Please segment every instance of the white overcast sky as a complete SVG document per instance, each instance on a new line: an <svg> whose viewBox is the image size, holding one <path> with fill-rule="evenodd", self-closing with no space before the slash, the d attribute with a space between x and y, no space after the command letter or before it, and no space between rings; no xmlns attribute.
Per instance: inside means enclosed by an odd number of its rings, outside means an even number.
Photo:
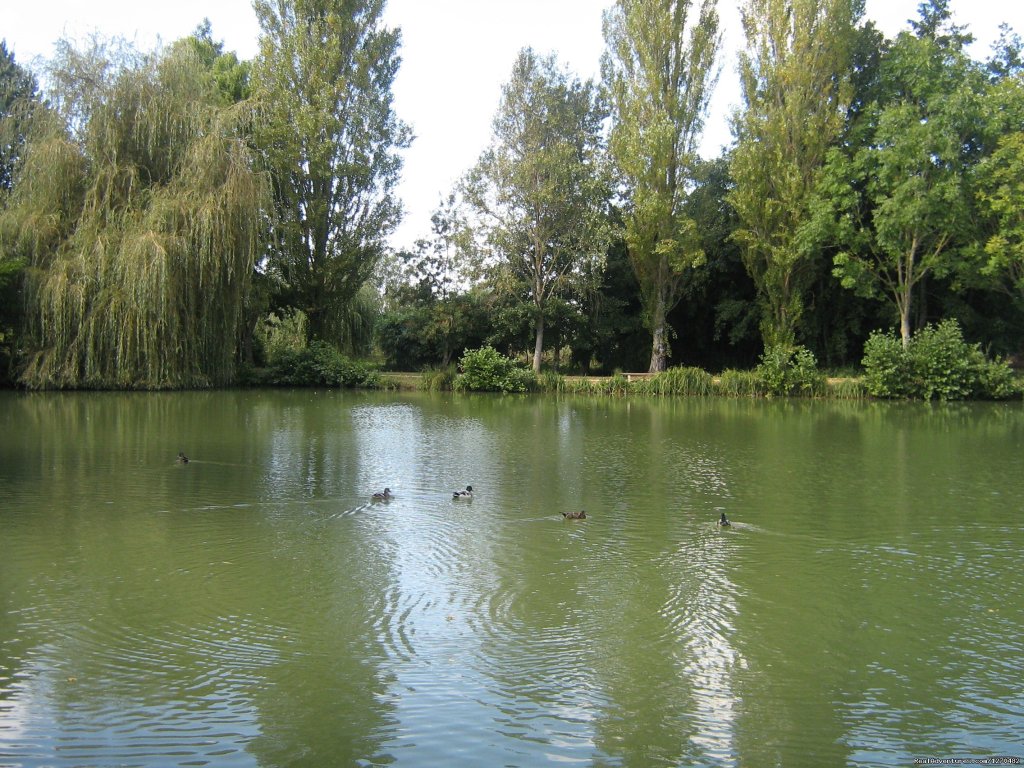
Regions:
<svg viewBox="0 0 1024 768"><path fill-rule="evenodd" d="M581 77L597 77L602 49L601 14L613 0L389 0L385 23L402 28L402 65L394 88L396 109L418 137L407 154L400 191L407 217L392 240L394 247L409 247L415 239L429 235L429 218L441 198L474 162L489 140L491 120L518 50L527 45L542 53L556 52L561 62ZM53 54L53 43L62 36L81 40L94 30L105 36L122 35L144 50L189 34L206 17L211 21L214 36L244 59L255 56L259 31L250 0L88 0L4 0L0 33L20 64ZM706 154L715 155L730 139L726 116L739 100L734 52L739 36L737 2L719 0L727 39L719 85L708 122L704 145ZM984 59L1002 21L1024 36L1024 3L1019 0L951 0L956 23L966 24L977 39L975 55ZM895 35L917 16L918 0L867 0L867 14L886 35Z"/></svg>

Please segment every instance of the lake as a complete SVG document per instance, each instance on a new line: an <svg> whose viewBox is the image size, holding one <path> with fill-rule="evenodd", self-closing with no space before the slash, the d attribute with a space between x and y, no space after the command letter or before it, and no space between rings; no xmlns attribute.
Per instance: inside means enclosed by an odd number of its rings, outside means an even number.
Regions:
<svg viewBox="0 0 1024 768"><path fill-rule="evenodd" d="M310 391L0 394L0 766L542 766L907 766L924 759L1024 757L1024 406L1020 404L925 404L704 399L620 399ZM452 491L473 485L473 500L453 500ZM724 511L734 524L725 530L714 523ZM561 513L580 510L587 520L564 520ZM387 485L395 498L370 500Z"/></svg>

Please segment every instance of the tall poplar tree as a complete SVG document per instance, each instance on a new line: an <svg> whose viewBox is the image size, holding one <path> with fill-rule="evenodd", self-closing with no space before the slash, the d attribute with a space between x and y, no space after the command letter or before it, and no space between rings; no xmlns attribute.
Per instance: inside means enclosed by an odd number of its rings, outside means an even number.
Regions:
<svg viewBox="0 0 1024 768"><path fill-rule="evenodd" d="M735 235L742 247L744 263L757 288L762 311L762 335L765 347L794 345L799 328L805 293L818 270L813 251L802 242L798 232L808 218L809 202L827 151L842 130L845 107L850 99L849 70L856 21L862 13L863 0L744 0L742 16L747 48L739 57L745 109L733 121L737 144L733 153L731 169L736 185L729 199L742 221Z"/></svg>
<svg viewBox="0 0 1024 768"><path fill-rule="evenodd" d="M991 87L986 99L1007 123L998 139L994 151L975 168L974 174L977 185L977 195L990 222L990 231L985 239L980 271L982 276L992 281L993 287L1011 296L1024 310L1024 72L1018 72L1003 79Z"/></svg>
<svg viewBox="0 0 1024 768"><path fill-rule="evenodd" d="M272 171L276 211L275 240L268 263L281 285L280 303L302 310L307 315L310 338L332 340L339 335L348 304L371 274L386 249L386 239L399 222L402 208L394 193L402 163L397 151L410 143L410 131L393 112L391 88L399 65L400 32L382 27L383 0L257 0L254 4L262 31L259 55L253 67L253 91L263 118L257 138Z"/></svg>
<svg viewBox="0 0 1024 768"><path fill-rule="evenodd" d="M687 276L705 260L696 225L684 208L693 183L696 154L709 99L716 78L715 59L721 40L716 0L703 0L698 9L692 0L619 0L603 19L606 50L602 63L603 75L614 108L609 150L626 189L625 237L631 262L640 287L645 323L653 338L649 371L664 371L669 351L667 315L680 300Z"/></svg>
<svg viewBox="0 0 1024 768"><path fill-rule="evenodd" d="M594 84L577 80L560 68L554 56L541 57L528 48L520 52L495 117L492 143L466 178L465 197L480 215L479 231L485 251L498 266L499 274L517 295L525 296L533 309L535 335L533 369L539 372L543 350L546 316L552 299L563 296L597 274L596 265L602 260L609 241L610 231L607 216L608 193L601 152L601 113Z"/></svg>

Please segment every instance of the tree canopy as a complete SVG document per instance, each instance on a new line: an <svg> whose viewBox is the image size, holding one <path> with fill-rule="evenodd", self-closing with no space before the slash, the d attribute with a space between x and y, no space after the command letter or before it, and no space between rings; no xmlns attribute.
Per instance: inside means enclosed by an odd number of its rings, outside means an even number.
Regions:
<svg viewBox="0 0 1024 768"><path fill-rule="evenodd" d="M554 56L542 57L526 48L518 56L493 123L493 142L466 179L466 198L480 216L481 245L491 257L499 273L517 294L529 297L534 316L533 368L540 371L547 311L552 299L563 296L594 278L609 241L610 230L607 218L608 193L602 163L600 129L602 116L594 84L570 77L558 64Z"/></svg>
<svg viewBox="0 0 1024 768"><path fill-rule="evenodd" d="M23 258L29 265L25 292L26 326L30 350L21 379L29 387L187 387L230 383L234 378L241 311L253 266L260 252L268 201L267 186L248 141L249 111L224 104L208 76L208 65L184 47L138 59L114 60L101 46L82 51L66 45L53 64L54 107L36 116L9 205L0 221L0 245L5 255Z"/></svg>
<svg viewBox="0 0 1024 768"><path fill-rule="evenodd" d="M402 165L398 150L408 145L412 134L393 111L391 87L399 65L400 33L382 26L383 0L257 0L254 4L262 31L260 53L253 66L253 93L260 118L255 138L271 171L275 208L272 246L266 263L277 282L278 303L305 312L311 338L329 340L343 324L348 305L385 253L388 237L400 220L401 206L394 192Z"/></svg>
<svg viewBox="0 0 1024 768"><path fill-rule="evenodd" d="M736 185L729 198L742 220L735 236L743 247L745 265L756 285L762 308L762 331L765 347L793 345L798 334L807 291L815 275L815 260L797 235L809 216L808 205L826 153L843 128L842 115L851 98L849 76L854 26L862 8L859 0L746 0L741 11L748 49L739 57L745 109L737 115L734 125L737 144L732 156L732 172Z"/></svg>
<svg viewBox="0 0 1024 768"><path fill-rule="evenodd" d="M963 37L955 27L946 27L934 9L928 9L916 28L919 34L901 33L882 59L880 95L867 108L862 118L862 142L856 146L831 148L815 205L816 225L824 228L826 238L841 246L835 257L835 273L845 287L889 301L897 312L903 346L908 345L913 329L913 299L917 285L929 275L944 276L954 270L956 251L969 240L972 204L967 175L979 147L979 93L983 88L981 69L962 54Z"/></svg>
<svg viewBox="0 0 1024 768"><path fill-rule="evenodd" d="M60 40L54 57L29 69L0 45L0 379L29 387L165 388L294 381L289 367L344 369L341 354L366 356L396 368L449 366L463 349L487 346L558 371L567 360L581 373L663 369L668 361L725 372L734 366L771 368L858 367L866 345L885 336L884 358L905 359L923 329L956 326L991 352L1024 354L1024 130L1024 44L1005 26L986 61L972 59L971 34L951 16L949 0L925 0L904 32L888 39L862 17L862 0L744 0L741 9L747 45L739 61L744 101L733 116L735 143L715 159L699 158L697 149L718 66L719 28L716 0L616 0L605 16L601 87L529 48L521 51L500 98L489 146L442 200L427 235L408 252L393 254L389 242L402 213L397 187L411 132L396 113L391 94L400 62L401 33L383 24L384 0L258 0L260 54L250 63L225 50L206 20L192 34L150 53L96 35L81 46Z"/></svg>
<svg viewBox="0 0 1024 768"><path fill-rule="evenodd" d="M604 15L604 32L607 49L601 65L613 108L610 152L625 189L625 238L642 297L645 322L653 337L649 371L664 371L669 353L667 316L681 297L685 279L706 260L695 221L686 212L686 201L694 185L697 148L716 75L715 63L720 41L716 0L704 0L698 8L689 0L621 0Z"/></svg>

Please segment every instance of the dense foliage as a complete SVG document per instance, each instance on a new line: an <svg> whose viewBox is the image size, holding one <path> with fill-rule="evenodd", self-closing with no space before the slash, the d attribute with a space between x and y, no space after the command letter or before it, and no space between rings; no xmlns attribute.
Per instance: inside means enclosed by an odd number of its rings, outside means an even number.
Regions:
<svg viewBox="0 0 1024 768"><path fill-rule="evenodd" d="M399 32L382 27L383 0L257 0L254 4L262 31L260 51L253 68L253 95L260 117L254 134L273 179L275 219L267 265L277 284L277 303L302 310L307 315L309 338L329 341L337 335L348 307L385 253L386 239L398 223L401 205L394 195L402 162L397 150L407 145L411 134L392 109L391 87L398 68Z"/></svg>
<svg viewBox="0 0 1024 768"><path fill-rule="evenodd" d="M795 395L814 396L823 394L825 390L825 377L818 369L814 354L805 347L788 347L777 344L765 351L756 372L765 393L773 395Z"/></svg>
<svg viewBox="0 0 1024 768"><path fill-rule="evenodd" d="M490 146L440 204L427 239L396 255L386 245L401 215L395 190L410 132L393 110L391 90L400 64L400 31L383 25L384 0L259 0L260 54L243 62L214 39L209 23L152 54L99 38L83 49L61 40L45 69L33 74L0 44L0 381L28 387L197 387L248 381L286 385L372 385L371 368L428 369L427 386L437 388L804 396L954 398L1020 396L1006 359L1024 360L1024 44L1008 27L985 62L972 57L971 36L950 14L948 0L925 0L908 28L889 40L864 19L861 0L744 0L741 6L746 46L739 59L744 101L733 122L735 143L714 160L696 157L707 100L721 62L716 0L609 0L601 84L580 80L550 57L524 49L503 89ZM602 381L566 378L565 373L615 374ZM615 372L658 371L645 378Z"/></svg>
<svg viewBox="0 0 1024 768"><path fill-rule="evenodd" d="M960 327L955 320L945 320L938 324L926 326L913 335L905 345L893 335L877 331L872 334L864 348L865 387L872 396L890 398L912 398L928 400L959 400L969 398L1004 399L1020 395L1020 386L1015 382L1012 372L1005 362L988 360L978 344L970 344L964 341Z"/></svg>
<svg viewBox="0 0 1024 768"><path fill-rule="evenodd" d="M697 147L716 72L715 64L720 38L716 0L705 0L697 7L689 0L620 0L604 16L604 32L607 48L602 67L614 115L609 150L624 189L624 237L640 291L644 322L653 337L649 372L664 371L670 354L668 314L682 298L684 287L695 279L694 271L706 262L699 225L690 204L696 188Z"/></svg>
<svg viewBox="0 0 1024 768"><path fill-rule="evenodd" d="M20 379L29 387L138 387L153 388L222 385L234 380L242 316L265 225L267 186L248 141L249 112L224 103L208 64L189 47L173 47L164 55L124 58L111 48L95 47L83 52L64 45L49 74L57 89L52 105L36 108L17 176L0 223L4 259L21 258L28 264L24 289L24 333L28 348Z"/></svg>
<svg viewBox="0 0 1024 768"><path fill-rule="evenodd" d="M520 366L514 361L502 355L492 347L486 346L475 350L466 350L459 362L459 372L454 381L454 389L461 391L495 391L508 393L525 392L534 387L535 378L532 372Z"/></svg>
<svg viewBox="0 0 1024 768"><path fill-rule="evenodd" d="M367 364L348 359L327 342L314 341L307 346L283 351L277 354L271 362L255 379L254 383L275 386L320 386L332 388L353 387L371 388L379 386L380 380L376 372Z"/></svg>

